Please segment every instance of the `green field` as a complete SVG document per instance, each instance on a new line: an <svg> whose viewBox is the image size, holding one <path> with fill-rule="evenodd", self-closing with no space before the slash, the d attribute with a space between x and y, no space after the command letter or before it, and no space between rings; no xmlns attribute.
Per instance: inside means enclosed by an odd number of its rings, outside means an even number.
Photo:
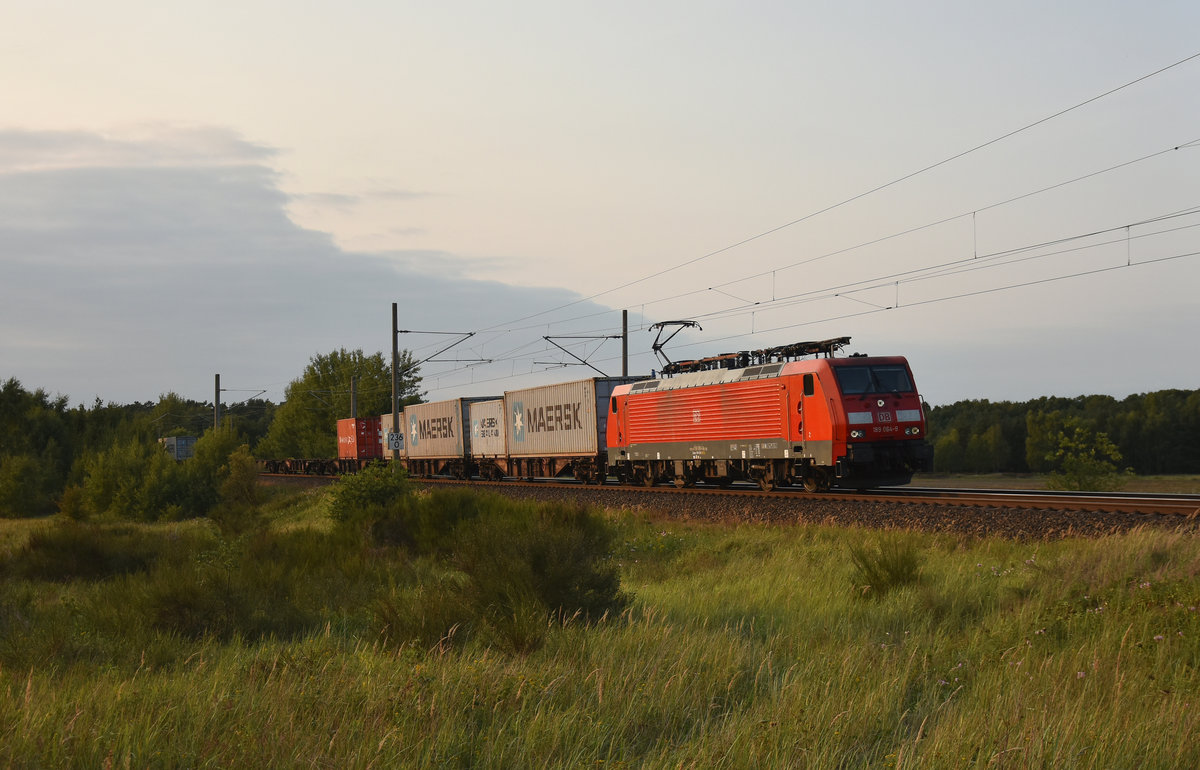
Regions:
<svg viewBox="0 0 1200 770"><path fill-rule="evenodd" d="M330 522L323 490L277 499L267 507L268 531L225 536L205 520L170 524L107 524L74 531L57 520L0 520L0 765L20 767L814 767L1125 767L1200 767L1200 543L1190 534L1148 530L1100 539L1029 543L820 527L685 524L608 511L627 607L600 620L541 618L538 643L522 648L502 633L414 644L380 632L389 616L419 607L438 611L438 589L450 584L431 562L345 539ZM30 547L35 533L59 529L63 560ZM102 561L104 569L86 570L87 558Z"/></svg>
<svg viewBox="0 0 1200 770"><path fill-rule="evenodd" d="M916 475L911 483L915 486L941 488L1020 489L1047 490L1047 478L1042 474L960 474L922 473ZM1200 494L1200 475L1185 475L1139 476L1123 477L1120 492L1162 494Z"/></svg>

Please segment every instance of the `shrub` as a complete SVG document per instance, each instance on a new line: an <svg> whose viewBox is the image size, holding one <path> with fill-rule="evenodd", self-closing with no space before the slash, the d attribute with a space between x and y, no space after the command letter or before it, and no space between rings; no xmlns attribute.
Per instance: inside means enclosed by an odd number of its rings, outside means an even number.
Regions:
<svg viewBox="0 0 1200 770"><path fill-rule="evenodd" d="M343 526L361 533L377 545L404 547L413 555L448 554L453 545L453 533L460 522L479 516L480 496L469 490L439 490L427 495L417 495L403 473L394 473L387 466L373 465L360 472L340 479L333 493L330 504L330 515Z"/></svg>
<svg viewBox="0 0 1200 770"><path fill-rule="evenodd" d="M9 518L47 515L53 511L53 504L50 498L50 488L54 481L43 460L27 453L0 457L0 517Z"/></svg>
<svg viewBox="0 0 1200 770"><path fill-rule="evenodd" d="M394 649L414 643L424 650L436 650L440 651L459 646L471 636L477 625L477 615L466 599L464 589L465 576L460 573L443 573L423 577L415 586L404 588L393 587L389 592L377 598L373 607L376 633L382 643Z"/></svg>
<svg viewBox="0 0 1200 770"><path fill-rule="evenodd" d="M863 595L879 597L896 588L919 582L921 578L920 566L921 560L917 547L911 539L892 533L880 537L875 548L859 545L850 546L850 557L855 569L854 582Z"/></svg>
<svg viewBox="0 0 1200 770"><path fill-rule="evenodd" d="M363 515L373 517L370 531L375 541L405 546L424 563L438 566L426 568L412 588L396 589L375 604L375 624L382 639L392 647L412 643L428 648L458 645L472 638L519 654L536 650L544 643L551 621L581 616L594 619L625 607L628 598L620 591L619 572L611 556L614 534L610 525L596 513L580 506L528 504L466 490L449 490L422 496L410 495L388 506L373 501Z"/></svg>
<svg viewBox="0 0 1200 770"><path fill-rule="evenodd" d="M72 485L65 488L58 503L60 513L73 520L83 521L88 518L89 512L85 503L83 489L77 485Z"/></svg>
<svg viewBox="0 0 1200 770"><path fill-rule="evenodd" d="M229 427L206 432L196 443L194 457L181 463L174 460L156 444L134 439L115 444L84 461L82 493L78 500L71 500L73 518L86 518L90 513L143 521L170 520L205 515L226 497L240 503L254 496L249 489L248 450L239 455L240 437Z"/></svg>
<svg viewBox="0 0 1200 770"><path fill-rule="evenodd" d="M67 520L53 527L33 533L26 544L5 563L5 572L20 578L49 581L98 580L113 576L143 571L150 568L168 545L168 540L163 536L128 527L103 527Z"/></svg>
<svg viewBox="0 0 1200 770"><path fill-rule="evenodd" d="M261 530L240 539L222 541L188 561L160 564L149 576L140 598L142 612L154 628L192 638L211 637L223 639L238 635L248 638L293 637L323 627L334 614L352 613L366 607L378 584L365 562L360 546L344 536L307 530L278 533Z"/></svg>
<svg viewBox="0 0 1200 770"><path fill-rule="evenodd" d="M481 515L483 497L471 490L451 489L435 491L431 494L421 496L409 495L385 511L383 515L374 521L371 531L374 541L379 544L404 546L414 554L446 556L454 549L457 529L462 523L476 519Z"/></svg>
<svg viewBox="0 0 1200 770"><path fill-rule="evenodd" d="M459 526L454 553L454 564L469 577L467 599L500 643L516 652L525 652L541 647L550 617L564 619L578 615L593 619L624 607L628 600L620 591L618 568L610 557L614 536L611 527L599 516L585 507L556 504L533 507L495 496L482 498L480 516Z"/></svg>
<svg viewBox="0 0 1200 770"><path fill-rule="evenodd" d="M227 465L221 469L222 480L219 490L219 503L209 516L225 535L237 535L262 525L263 519L258 509L259 495L257 464L250 453L248 445L242 444L229 457Z"/></svg>
<svg viewBox="0 0 1200 770"><path fill-rule="evenodd" d="M188 483L186 493L174 502L181 506L185 515L194 516L202 515L213 509L222 499L221 492L223 484L229 479L232 470L231 459L245 442L241 436L230 425L207 430L196 442L193 457L177 466L186 471Z"/></svg>
<svg viewBox="0 0 1200 770"><path fill-rule="evenodd" d="M330 496L330 515L337 522L354 527L368 526L387 512L390 507L401 503L412 492L406 473L398 467L373 464L357 473L345 476L339 479Z"/></svg>
<svg viewBox="0 0 1200 770"><path fill-rule="evenodd" d="M179 510L193 511L191 490L192 486L185 470L157 446L134 439L116 444L86 460L81 512L144 521L159 520L172 505Z"/></svg>

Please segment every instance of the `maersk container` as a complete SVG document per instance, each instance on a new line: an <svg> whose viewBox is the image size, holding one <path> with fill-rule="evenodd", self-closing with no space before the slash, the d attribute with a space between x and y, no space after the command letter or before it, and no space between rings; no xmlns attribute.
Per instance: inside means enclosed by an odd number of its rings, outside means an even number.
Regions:
<svg viewBox="0 0 1200 770"><path fill-rule="evenodd" d="M476 401L496 400L496 396L482 398L464 398L409 406L404 409L406 432L404 441L408 458L463 458L470 450L469 426L469 405Z"/></svg>
<svg viewBox="0 0 1200 770"><path fill-rule="evenodd" d="M614 377L589 379L506 392L504 397L509 455L513 457L595 456L606 449L606 431L609 399L614 388L618 385L643 379L631 377Z"/></svg>
<svg viewBox="0 0 1200 770"><path fill-rule="evenodd" d="M382 457L382 446L380 436L380 418L372 417L370 418L349 418L338 420L338 459L369 459Z"/></svg>
<svg viewBox="0 0 1200 770"><path fill-rule="evenodd" d="M470 424L470 450L472 457L478 458L485 457L492 458L503 457L506 453L506 429L504 399L496 399L471 403L469 408Z"/></svg>
<svg viewBox="0 0 1200 770"><path fill-rule="evenodd" d="M388 446L388 435L392 432L393 420L393 415L390 411L380 416L381 432L380 438L382 457L389 459L401 459L407 456L406 448L407 444L406 437L406 425L404 409L399 409L398 435L401 447L397 450L391 450Z"/></svg>

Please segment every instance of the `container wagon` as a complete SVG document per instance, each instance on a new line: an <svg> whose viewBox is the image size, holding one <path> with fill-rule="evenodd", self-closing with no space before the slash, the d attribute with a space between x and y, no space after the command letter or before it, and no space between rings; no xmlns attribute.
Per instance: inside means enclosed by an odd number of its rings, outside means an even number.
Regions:
<svg viewBox="0 0 1200 770"><path fill-rule="evenodd" d="M486 397L464 398L406 406L404 412L406 429L405 454L408 471L415 476L451 476L457 478L470 478L475 473L470 454L470 434L464 428L470 424L469 409L471 402L497 400L497 396Z"/></svg>
<svg viewBox="0 0 1200 770"><path fill-rule="evenodd" d="M504 405L507 424L507 456L503 475L525 478L572 477L586 483L603 483L608 476L607 446L608 404L614 388L636 382L640 377L597 377L577 381L504 392Z"/></svg>

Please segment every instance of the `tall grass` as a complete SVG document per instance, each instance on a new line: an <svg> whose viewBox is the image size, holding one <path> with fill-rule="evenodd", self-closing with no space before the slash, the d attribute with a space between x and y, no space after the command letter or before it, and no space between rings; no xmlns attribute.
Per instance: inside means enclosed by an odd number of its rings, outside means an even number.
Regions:
<svg viewBox="0 0 1200 770"><path fill-rule="evenodd" d="M349 549L321 558L318 539L248 540L258 562L304 565L275 577L257 570L234 580L274 585L282 605L316 591L293 631L199 636L158 628L57 649L60 637L39 656L15 656L10 643L71 618L86 620L89 604L133 587L141 572L70 583L7 580L0 602L0 667L0 765L79 766L715 767L1187 767L1200 765L1200 750L1192 739L1200 725L1200 545L1193 535L1150 530L1094 540L1024 543L911 534L898 541L919 555L919 580L903 581L865 602L852 553L880 554L879 533L823 527L772 528L669 523L627 515L614 517L611 552L633 604L605 615L539 616L541 646L516 651L483 632L443 645L433 630L423 643L392 644L379 634L377 600L389 598L398 613L422 605L452 617L452 586L470 580L459 564ZM238 574L237 550L214 536L206 558ZM280 583L314 577L290 593ZM73 633L97 634L97 628L82 621ZM120 617L133 628L133 609Z"/></svg>

